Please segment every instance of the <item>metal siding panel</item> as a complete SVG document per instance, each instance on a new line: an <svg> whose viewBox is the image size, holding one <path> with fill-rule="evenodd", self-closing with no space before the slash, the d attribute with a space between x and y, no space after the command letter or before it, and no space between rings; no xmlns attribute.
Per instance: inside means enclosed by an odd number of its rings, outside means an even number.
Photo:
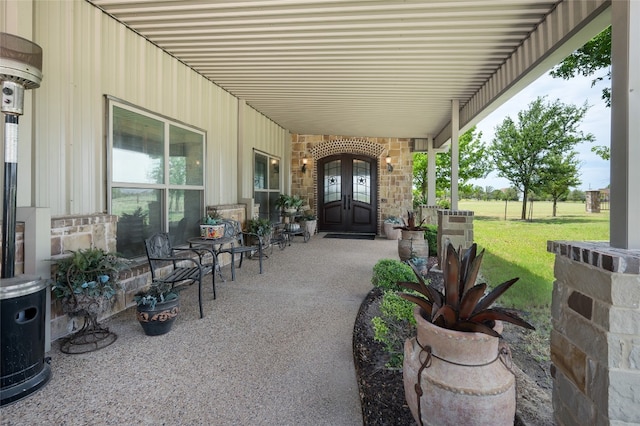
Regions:
<svg viewBox="0 0 640 426"><path fill-rule="evenodd" d="M104 93L149 110L202 129L207 133L206 204L236 203L237 113L237 99L85 2L38 2L35 13L38 41L45 53L43 66L45 77L37 94L36 115L36 202L38 206L49 206L53 215L84 214L106 210L106 151L104 133Z"/></svg>

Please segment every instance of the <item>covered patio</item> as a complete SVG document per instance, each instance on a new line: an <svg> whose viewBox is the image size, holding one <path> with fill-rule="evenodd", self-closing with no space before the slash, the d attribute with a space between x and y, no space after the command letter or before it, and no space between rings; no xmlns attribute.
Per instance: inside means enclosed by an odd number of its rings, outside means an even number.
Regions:
<svg viewBox="0 0 640 426"><path fill-rule="evenodd" d="M557 388L554 392L555 417L560 424L640 422L636 396L640 391L638 331L640 243L640 168L640 94L640 3L633 0L517 1L391 1L279 0L272 2L172 2L101 0L74 1L0 0L0 32L15 34L42 46L44 54L42 86L25 92L25 108L16 155L20 163L17 194L18 244L17 272L46 278L51 274L49 258L89 245L114 250L118 244L117 227L123 225L116 203L123 192L148 190L161 195L145 204L148 219L160 231L175 232L181 219L196 220L209 209L218 207L243 220L269 212L271 197L279 193L303 195L321 218L322 167L334 155L361 156L371 168L372 205L370 223L379 232L383 219L411 207L412 153L429 153L429 204L435 204L435 153L452 146L452 213L457 213L457 137L607 26L612 24L611 236L609 243L555 242L547 248L557 255L552 344ZM136 169L117 160L118 149L150 160L164 153L167 170L172 159L190 160L184 168L196 177L177 184L167 171L163 180L143 175L135 181L119 179L116 168ZM128 312L134 293L150 281L141 259L117 300L117 311ZM118 140L113 121L135 115L146 124L162 122L167 130L154 132L141 125L135 139L129 127ZM75 328L54 303L47 332L53 342ZM101 396L103 384L80 374L70 386L88 390L71 398L90 396L86 406ZM358 266L355 282L364 282L375 260L365 255ZM190 327L213 335L220 318L213 316ZM196 140L171 147L171 128ZM350 306L359 304L366 290L359 288L343 296ZM264 283L296 287L298 279L282 275ZM321 282L333 283L334 263L326 262ZM194 383L216 380L207 369ZM224 357L236 358L240 352L227 345ZM243 351L256 345L246 340L236 342ZM178 191L190 191L190 197L170 197ZM239 306L230 303L220 307L225 313ZM298 308L316 305L303 297ZM265 358L265 367L283 364ZM266 274L276 272L277 256ZM267 169L274 182L262 181ZM161 149L150 144L149 140L161 140ZM179 393L188 402L190 388ZM56 414L55 401L45 415ZM172 211L174 200L184 204ZM53 381L41 394L52 391Z"/></svg>
<svg viewBox="0 0 640 426"><path fill-rule="evenodd" d="M210 290L205 292L205 317L199 320L196 285L188 287L181 292L181 312L169 334L152 337L144 335L132 309L122 312L106 323L119 336L115 343L98 351L79 355L62 354L56 342L49 353L53 374L50 383L33 395L1 409L2 424L15 426L43 424L168 425L362 425L362 415L353 359L352 336L355 318L361 303L372 287L370 280L373 266L380 258L397 258L397 242L381 238L372 241L326 239L317 234L307 244L299 240L281 252L277 250L266 260L264 273L259 275L257 260L247 260L237 272L237 280L231 283L229 267L222 268L227 281L217 285L218 299L212 300Z"/></svg>

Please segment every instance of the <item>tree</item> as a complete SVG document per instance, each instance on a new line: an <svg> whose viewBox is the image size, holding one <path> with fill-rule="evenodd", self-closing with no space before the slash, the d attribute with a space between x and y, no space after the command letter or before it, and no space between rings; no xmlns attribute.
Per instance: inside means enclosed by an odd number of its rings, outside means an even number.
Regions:
<svg viewBox="0 0 640 426"><path fill-rule="evenodd" d="M578 186L581 182L579 178L579 170L580 162L577 157L578 153L575 151L571 151L565 155L559 154L550 156L547 167L541 172L543 185L542 190L549 195L553 203L552 213L552 217L556 217L558 200L569 195L569 188Z"/></svg>
<svg viewBox="0 0 640 426"><path fill-rule="evenodd" d="M611 80L611 26L609 26L579 49L572 53L553 69L549 72L552 77L568 80L578 75L588 76L597 75L592 81L592 87L600 81L606 79ZM610 155L609 148L605 146L594 146L591 151L598 155L605 160L610 160ZM611 107L611 90L610 85L602 89L602 97L607 107ZM607 71L601 72L604 68Z"/></svg>
<svg viewBox="0 0 640 426"><path fill-rule="evenodd" d="M496 128L495 136L489 148L489 152L498 171L498 176L504 177L510 181L514 187L522 193L522 208L521 219L526 219L527 200L531 192L541 190L544 184L545 174L555 156L566 154L578 144L585 141L591 142L594 138L592 134L585 134L577 128L589 108L586 104L579 108L573 105L566 105L557 100L552 103L545 103L546 97L539 97L528 105L530 109L518 112L518 124L508 117Z"/></svg>
<svg viewBox="0 0 640 426"><path fill-rule="evenodd" d="M481 139L482 133L475 134L477 128L473 127L459 137L459 181L458 183L461 188L461 193L469 193L473 192L472 186L466 183L472 179L481 179L486 177L491 169L491 164L487 157L486 148ZM447 154L436 155L436 194L447 193L450 187L451 173L451 148ZM426 200L427 194L427 154L423 153L415 153L413 160L413 185L419 192L421 198Z"/></svg>

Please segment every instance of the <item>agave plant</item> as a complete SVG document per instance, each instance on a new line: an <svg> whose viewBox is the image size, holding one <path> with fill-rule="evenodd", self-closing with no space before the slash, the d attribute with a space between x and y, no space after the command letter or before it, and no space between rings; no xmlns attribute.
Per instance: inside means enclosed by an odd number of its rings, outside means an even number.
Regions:
<svg viewBox="0 0 640 426"><path fill-rule="evenodd" d="M498 337L501 335L492 328L498 320L512 323L516 325L530 329L535 328L523 319L514 311L509 309L490 306L520 278L514 278L501 284L485 295L487 283L475 284L479 272L484 250L477 255L477 247L475 243L461 255L455 249L450 242L447 246L444 269L444 292L442 293L424 282L423 278L412 264L414 272L418 279L418 283L410 282L398 282L400 286L420 293L423 297L402 292L400 296L415 303L422 308L424 317L432 323L441 327L458 331L479 332Z"/></svg>

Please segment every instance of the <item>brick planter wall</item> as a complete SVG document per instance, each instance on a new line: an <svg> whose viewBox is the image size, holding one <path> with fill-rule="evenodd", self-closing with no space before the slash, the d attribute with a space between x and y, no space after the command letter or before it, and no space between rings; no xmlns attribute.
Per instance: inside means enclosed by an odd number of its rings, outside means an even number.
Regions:
<svg viewBox="0 0 640 426"><path fill-rule="evenodd" d="M640 263L640 252L612 248L606 243L549 241L548 251L555 254L555 277L552 306L551 359L552 363L554 416L558 425L640 424Z"/></svg>

